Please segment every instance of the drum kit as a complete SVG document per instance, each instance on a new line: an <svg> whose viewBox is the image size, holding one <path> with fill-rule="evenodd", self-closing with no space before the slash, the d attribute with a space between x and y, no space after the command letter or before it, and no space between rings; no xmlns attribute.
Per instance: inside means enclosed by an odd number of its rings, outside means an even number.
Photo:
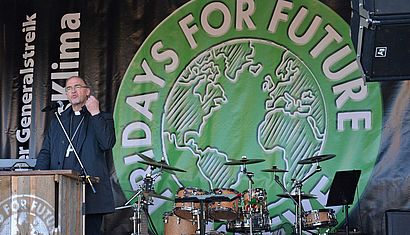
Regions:
<svg viewBox="0 0 410 235"><path fill-rule="evenodd" d="M261 163L265 159L248 159L245 155L239 160L228 159L224 164L230 166L242 166L241 173L248 178L248 188L242 192L229 188L216 188L209 192L198 188L190 187L182 187L175 193L175 200L155 193L153 189L153 184L163 171L173 174L186 171L169 165L163 160L157 162L146 156L140 155L143 160L138 162L151 167L151 173L144 177L143 183L133 196L122 206L115 209L133 208L134 214L130 219L133 223L133 235L141 235L141 210L153 204L152 198L157 198L175 202L172 211L163 214L164 235L185 234L224 234L214 231L206 231L205 226L208 222L219 222L225 224L227 232L243 234L258 234L271 231L271 223L267 206L267 193L265 189L253 187L253 179L254 173L247 170L247 165ZM283 194L277 194L278 197L292 200L295 205L296 219L294 226L294 234L300 234L304 231L315 230L334 227L337 223L336 217L332 209L321 209L309 211L303 211L302 200L317 198L315 195L303 193L302 188L304 182L320 170L319 162L331 159L336 155L327 154L300 160L297 164L316 164L314 171L301 180L293 180L294 186L288 191L279 179L277 173L283 173L288 172L275 166L261 171L264 172L273 173L275 181L280 185L284 192Z"/></svg>

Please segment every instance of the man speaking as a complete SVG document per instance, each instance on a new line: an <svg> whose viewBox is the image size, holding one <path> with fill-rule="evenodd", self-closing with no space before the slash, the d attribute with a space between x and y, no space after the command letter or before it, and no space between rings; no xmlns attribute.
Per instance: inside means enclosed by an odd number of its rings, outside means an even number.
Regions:
<svg viewBox="0 0 410 235"><path fill-rule="evenodd" d="M99 177L99 182L94 185L96 193L93 193L92 188L87 183L85 196L86 200L85 211L86 216L85 229L87 235L100 234L103 215L114 212L114 203L108 169L106 162L105 155L106 151L110 151L115 143L114 122L111 114L100 111L99 102L91 93L90 87L86 84L85 80L78 76L74 76L67 79L65 89L71 107L60 114L61 122L73 145L74 149L70 145L62 128L57 119L54 117L45 135L42 147L37 157L37 161L35 169L42 170L52 170L71 169L80 172L82 171L81 167L74 152L75 149L88 175Z"/></svg>

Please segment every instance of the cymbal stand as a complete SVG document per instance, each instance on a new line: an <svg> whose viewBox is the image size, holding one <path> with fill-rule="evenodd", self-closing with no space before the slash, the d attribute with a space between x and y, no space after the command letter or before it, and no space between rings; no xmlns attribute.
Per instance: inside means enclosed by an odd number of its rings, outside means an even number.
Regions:
<svg viewBox="0 0 410 235"><path fill-rule="evenodd" d="M133 231L130 235L140 235L141 233L141 211L143 206L146 205L148 209L149 203L148 198L144 198L144 192L150 193L148 192L152 191L152 189L153 183L157 177L161 174L160 170L153 178L149 172L146 176L145 176L143 185L140 185L136 192L123 206L116 208L117 209L123 209L131 207L133 208L133 216L129 218L132 222L133 226ZM130 203L136 198L137 198L137 202L136 203L134 202L131 206Z"/></svg>
<svg viewBox="0 0 410 235"><path fill-rule="evenodd" d="M295 179L291 179L295 182L295 185L293 186L291 191L295 190L295 192L297 195L297 201L295 205L295 211L297 216L296 219L295 227L295 231L297 235L301 235L302 233L302 214L303 210L302 203L302 191L303 183L312 176L322 170L317 161L317 165L315 170L310 174L306 176L306 177L299 181Z"/></svg>
<svg viewBox="0 0 410 235"><path fill-rule="evenodd" d="M250 229L249 234L252 235L253 233L253 229L252 212L252 207L251 203L252 199L252 184L254 184L254 182L252 178L254 175L254 173L252 172L248 172L246 167L246 163L244 163L243 166L243 174L245 174L248 178L248 186L249 202L250 207L249 212L249 217Z"/></svg>

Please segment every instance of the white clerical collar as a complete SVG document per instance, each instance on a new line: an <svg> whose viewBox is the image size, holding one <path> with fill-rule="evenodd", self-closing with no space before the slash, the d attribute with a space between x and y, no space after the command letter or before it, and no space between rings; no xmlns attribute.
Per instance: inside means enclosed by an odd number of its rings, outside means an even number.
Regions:
<svg viewBox="0 0 410 235"><path fill-rule="evenodd" d="M76 116L81 115L81 112L79 111L74 111L74 113Z"/></svg>

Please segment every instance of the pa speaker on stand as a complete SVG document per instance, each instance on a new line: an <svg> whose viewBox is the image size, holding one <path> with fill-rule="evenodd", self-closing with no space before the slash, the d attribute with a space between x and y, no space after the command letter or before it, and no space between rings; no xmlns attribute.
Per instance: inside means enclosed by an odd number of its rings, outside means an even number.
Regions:
<svg viewBox="0 0 410 235"><path fill-rule="evenodd" d="M357 52L357 57L360 63L366 81L406 80L410 79L410 17L410 5L408 0L351 0L352 9L351 30L352 40Z"/></svg>

